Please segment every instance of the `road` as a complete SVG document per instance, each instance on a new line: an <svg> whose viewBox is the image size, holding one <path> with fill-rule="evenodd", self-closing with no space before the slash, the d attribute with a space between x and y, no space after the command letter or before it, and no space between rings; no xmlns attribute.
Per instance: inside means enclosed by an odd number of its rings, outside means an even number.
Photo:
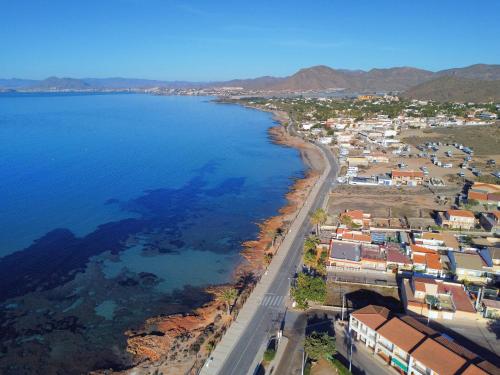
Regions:
<svg viewBox="0 0 500 375"><path fill-rule="evenodd" d="M304 207L305 211L300 212L293 224L268 270L269 274L262 277L266 283L265 277L269 278L265 293L257 298L250 297L246 304L255 303L259 306L248 306L248 314L242 310L235 323L231 325L231 335L226 334L213 353L213 357L209 358L201 373L208 375L216 374L221 375L252 374L259 364L266 345L271 335L275 334L285 311L285 305L289 296L290 281L300 265L304 238L311 229L308 214L321 207L329 193L332 184L335 180L338 169L337 163L330 150L326 146L318 145L324 152L330 167L328 173L316 192L311 192ZM253 295L260 294L255 288ZM244 320L248 322L240 323ZM277 266L273 267L274 262Z"/></svg>
<svg viewBox="0 0 500 375"><path fill-rule="evenodd" d="M382 359L376 357L366 348L363 342L359 341L353 343L352 364L352 373L355 375L367 374L365 375L374 375L399 374L396 370L382 362ZM348 337L345 331L345 327L335 323L336 346L338 353L343 357L347 359L349 358L349 342Z"/></svg>

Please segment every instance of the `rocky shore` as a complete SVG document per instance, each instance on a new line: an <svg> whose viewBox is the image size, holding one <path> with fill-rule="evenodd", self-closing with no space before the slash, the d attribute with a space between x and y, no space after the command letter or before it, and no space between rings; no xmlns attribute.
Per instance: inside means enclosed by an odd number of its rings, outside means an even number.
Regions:
<svg viewBox="0 0 500 375"><path fill-rule="evenodd" d="M181 314L149 318L140 330L127 331L127 351L134 357L135 367L122 371L104 370L96 371L91 374L149 375L158 374L168 375L181 374L196 374L233 319L237 316L238 312L279 247L290 225L325 166L325 161L316 147L300 138L291 135L286 129L289 119L285 112L272 111L274 119L280 124L269 129L269 137L277 144L298 149L308 169L304 178L296 179L286 196L287 204L280 210L278 215L270 218L259 224L260 229L258 237L254 240L243 243L242 255L244 260L234 272L234 284L209 288L207 292L213 295L213 300L189 314ZM225 301L220 297L225 288L235 288L238 296L227 315Z"/></svg>

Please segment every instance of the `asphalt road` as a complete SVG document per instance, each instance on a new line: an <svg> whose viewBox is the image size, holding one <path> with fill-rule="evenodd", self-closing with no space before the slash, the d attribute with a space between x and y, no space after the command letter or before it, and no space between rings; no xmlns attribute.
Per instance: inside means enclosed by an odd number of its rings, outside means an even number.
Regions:
<svg viewBox="0 0 500 375"><path fill-rule="evenodd" d="M359 341L353 343L352 364L352 373L355 375L383 375L392 374L396 375L399 373L391 367L383 363L382 360L374 356L365 346L363 342ZM346 337L345 327L340 326L339 324L335 324L336 346L338 353L343 357L347 359L349 358L349 341Z"/></svg>
<svg viewBox="0 0 500 375"><path fill-rule="evenodd" d="M260 356L271 335L276 333L285 312L285 305L289 294L290 280L295 274L300 265L304 238L312 230L312 226L308 223L301 226L298 232L288 234L294 236L293 242L286 259L281 266L274 281L249 324L246 328L237 344L227 358L218 374L222 375L253 374L259 361L258 355ZM335 180L338 168L337 163L331 152L324 146L319 145L325 152L331 167L330 173L321 187L312 206L311 212L321 207L330 190L332 184Z"/></svg>

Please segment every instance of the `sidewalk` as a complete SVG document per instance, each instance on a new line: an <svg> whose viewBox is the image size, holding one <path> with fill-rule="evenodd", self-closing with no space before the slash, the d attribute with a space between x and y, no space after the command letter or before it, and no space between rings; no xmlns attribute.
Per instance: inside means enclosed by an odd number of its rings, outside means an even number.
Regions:
<svg viewBox="0 0 500 375"><path fill-rule="evenodd" d="M331 170L331 167L327 157L321 147L318 147L326 161L326 167L321 176L312 189L306 201L299 211L288 232L272 260L267 270L243 306L240 312L223 337L216 347L200 372L201 375L216 375L223 366L228 356L232 351L250 322L255 316L261 302L277 275L292 246L299 228L309 219L309 213L316 199Z"/></svg>

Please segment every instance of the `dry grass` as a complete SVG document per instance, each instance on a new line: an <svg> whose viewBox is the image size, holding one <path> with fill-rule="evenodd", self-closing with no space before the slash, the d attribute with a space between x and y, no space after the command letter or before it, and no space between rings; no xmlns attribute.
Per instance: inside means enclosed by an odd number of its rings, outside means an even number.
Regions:
<svg viewBox="0 0 500 375"><path fill-rule="evenodd" d="M446 143L453 143L457 142L474 149L476 155L500 155L500 127L498 123L494 125L480 126L468 126L428 129L424 129L423 131L411 132L407 134L403 134L403 142L416 146L417 145L431 141L433 142L440 141Z"/></svg>

